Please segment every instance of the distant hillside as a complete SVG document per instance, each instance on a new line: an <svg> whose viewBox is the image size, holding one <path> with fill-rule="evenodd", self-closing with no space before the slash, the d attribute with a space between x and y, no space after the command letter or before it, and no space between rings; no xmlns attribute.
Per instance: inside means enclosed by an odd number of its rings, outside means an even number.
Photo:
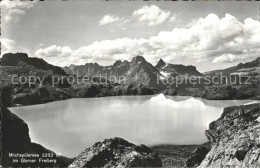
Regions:
<svg viewBox="0 0 260 168"><path fill-rule="evenodd" d="M231 67L229 68L218 70L211 71L203 73L206 75L213 75L218 74L220 73L229 75L230 74L250 75L259 75L260 73L260 57L258 57L258 58L250 62L245 63L241 63L236 66Z"/></svg>
<svg viewBox="0 0 260 168"><path fill-rule="evenodd" d="M52 71L57 74L62 75L66 75L65 71L61 68L60 67L49 64L45 61L42 59L34 57L27 57L29 56L25 53L7 53L2 56L1 63L2 66L32 66L36 68L48 71Z"/></svg>

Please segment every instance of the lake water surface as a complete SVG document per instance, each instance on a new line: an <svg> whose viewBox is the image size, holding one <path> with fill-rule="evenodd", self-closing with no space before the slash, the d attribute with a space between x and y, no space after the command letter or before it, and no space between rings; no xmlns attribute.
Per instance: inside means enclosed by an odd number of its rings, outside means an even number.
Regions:
<svg viewBox="0 0 260 168"><path fill-rule="evenodd" d="M10 108L10 110L24 120L28 124L32 141L40 144L56 152L65 156L72 157L76 156L87 147L91 146L98 141L102 141L106 138L120 137L136 144L154 145L159 144L200 144L206 142L205 130L207 129L210 122L219 118L222 112L224 107L236 105L240 105L252 102L258 102L260 101L242 100L220 101L212 101L189 97L183 97L165 96L161 94L152 96L128 96L78 99L73 99L38 105Z"/></svg>

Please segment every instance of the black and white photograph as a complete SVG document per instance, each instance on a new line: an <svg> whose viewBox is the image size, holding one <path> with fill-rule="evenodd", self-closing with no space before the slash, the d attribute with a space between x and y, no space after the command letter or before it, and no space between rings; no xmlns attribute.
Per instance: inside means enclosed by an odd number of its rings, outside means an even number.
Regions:
<svg viewBox="0 0 260 168"><path fill-rule="evenodd" d="M210 168L260 168L260 3L256 1L197 1L131 0L3 0L0 2L1 10L1 20L0 87L0 128L0 167L43 168L109 168L150 167L177 168L187 167Z"/></svg>

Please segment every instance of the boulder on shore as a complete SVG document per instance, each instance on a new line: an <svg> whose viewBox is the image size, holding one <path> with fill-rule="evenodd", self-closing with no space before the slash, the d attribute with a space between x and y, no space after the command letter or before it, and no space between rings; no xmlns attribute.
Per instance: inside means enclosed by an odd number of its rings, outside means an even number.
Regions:
<svg viewBox="0 0 260 168"><path fill-rule="evenodd" d="M185 163L187 167L195 167L199 165L200 165L201 161L202 162L209 151L210 149L209 143L207 143L203 144L203 145L196 148L192 153L190 157L186 162L187 163Z"/></svg>
<svg viewBox="0 0 260 168"><path fill-rule="evenodd" d="M69 167L70 168L93 167L121 167L119 168L126 167L162 167L162 163L160 159L157 154L147 147L143 145L137 146L123 139L119 138L114 138L112 139L107 139L102 142L95 143L92 147L88 148L79 155L76 159Z"/></svg>

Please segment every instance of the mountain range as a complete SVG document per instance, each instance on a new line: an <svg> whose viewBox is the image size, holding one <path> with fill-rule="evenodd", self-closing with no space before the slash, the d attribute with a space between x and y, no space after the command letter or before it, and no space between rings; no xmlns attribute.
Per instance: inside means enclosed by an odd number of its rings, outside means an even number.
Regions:
<svg viewBox="0 0 260 168"><path fill-rule="evenodd" d="M203 74L198 71L195 66L187 66L179 64L169 64L160 59L155 67L150 63L143 58L145 57L139 56L135 56L130 62L126 61L122 61L118 60L113 65L107 66L102 66L96 63L87 63L84 65L73 65L67 66L63 68L66 73L71 74L76 74L80 76L112 76L116 77L123 76L126 78L126 84L136 84L147 85L155 88L159 90L165 89L166 87L160 79L157 83L157 77L164 79L170 76L174 77L182 75L186 75L203 76Z"/></svg>
<svg viewBox="0 0 260 168"><path fill-rule="evenodd" d="M72 64L69 66L62 67L67 74L76 74L80 76L93 76L97 75L108 76L123 76L121 75L127 76L134 73L138 74L142 72L148 74L152 73L153 74L158 74L162 78L172 76L172 77L188 75L189 76L203 76L208 75L212 76L220 73L228 75L258 75L260 72L260 56L254 60L250 62L242 63L237 64L239 65L234 66L224 69L209 71L202 73L197 70L195 66L191 65L186 66L181 64L173 64L167 63L160 59L155 66L146 61L142 56L135 56L130 62L126 61L117 60L113 65L107 66L102 66L97 63L87 63L84 65L76 65Z"/></svg>
<svg viewBox="0 0 260 168"><path fill-rule="evenodd" d="M77 75L82 76L86 75L89 76L100 75L98 74L105 75L112 75L116 76L125 75L133 72L137 72L141 70L145 70L145 72L149 73L148 71L159 74L162 76L168 76L189 75L202 76L203 74L199 72L196 68L196 67L191 65L187 66L180 64L171 64L164 62L161 58L156 65L157 66L154 66L145 60L144 57L140 56L136 56L129 62L125 60L126 61L117 60L113 65L107 66L102 66L96 63L87 63L84 65L76 65L72 64L63 68L66 73L71 74L79 74ZM140 68L144 68L145 69L140 69Z"/></svg>
<svg viewBox="0 0 260 168"><path fill-rule="evenodd" d="M190 65L186 66L181 64L173 64L167 63L160 59L155 66L150 63L143 58L145 57L139 56L133 57L131 61L126 61L117 60L113 65L107 66L102 66L97 63L87 63L84 65L73 65L67 66L62 68L57 66L52 65L48 63L42 59L38 58L30 57L25 53L7 53L2 56L1 61L1 66L21 67L34 68L46 71L60 75L65 75L72 74L81 76L85 76L120 77L125 77L124 84L129 85L131 84L136 85L141 85L148 86L154 88L158 90L164 90L167 86L161 82L168 77L185 76L203 76L207 75L212 76L221 73L227 75L247 75L258 76L260 73L260 57L250 62L245 63L241 63L235 66L220 70L209 71L202 73L197 70L195 66ZM160 80L157 80L159 76ZM119 80L114 82L120 82Z"/></svg>
<svg viewBox="0 0 260 168"><path fill-rule="evenodd" d="M42 59L29 57L26 53L7 53L2 56L0 68L0 87L7 92L9 106L37 104L44 103L57 100L61 100L70 98L114 96L121 95L148 95L162 93L167 95L190 96L213 100L248 99L260 99L259 84L259 68L260 58L257 58L256 60L225 69L203 73L199 72L196 67L191 65L187 66L178 64L165 63L161 58L155 66L148 62L141 56L136 56L130 61L116 61L113 65L107 66L102 66L96 63L88 63L84 65L72 65L63 68L49 64ZM226 83L215 84L213 83L207 84L203 83L190 84L183 83L177 86L176 83L167 83L168 77L185 76L196 76L202 79L201 81L205 81L208 75L212 80L214 74L222 73L230 75L235 74L246 74L250 75L250 84ZM67 80L70 74L84 76L118 77L123 76L125 80L117 80L112 82L108 77L108 83L98 83L101 81L95 78L98 82L95 84L91 82L87 84L71 83ZM13 84L12 79L13 75L18 76L33 77L38 78L35 84L30 87L28 83ZM53 86L52 77L64 77L64 83L60 81ZM45 76L43 83L39 81Z"/></svg>

